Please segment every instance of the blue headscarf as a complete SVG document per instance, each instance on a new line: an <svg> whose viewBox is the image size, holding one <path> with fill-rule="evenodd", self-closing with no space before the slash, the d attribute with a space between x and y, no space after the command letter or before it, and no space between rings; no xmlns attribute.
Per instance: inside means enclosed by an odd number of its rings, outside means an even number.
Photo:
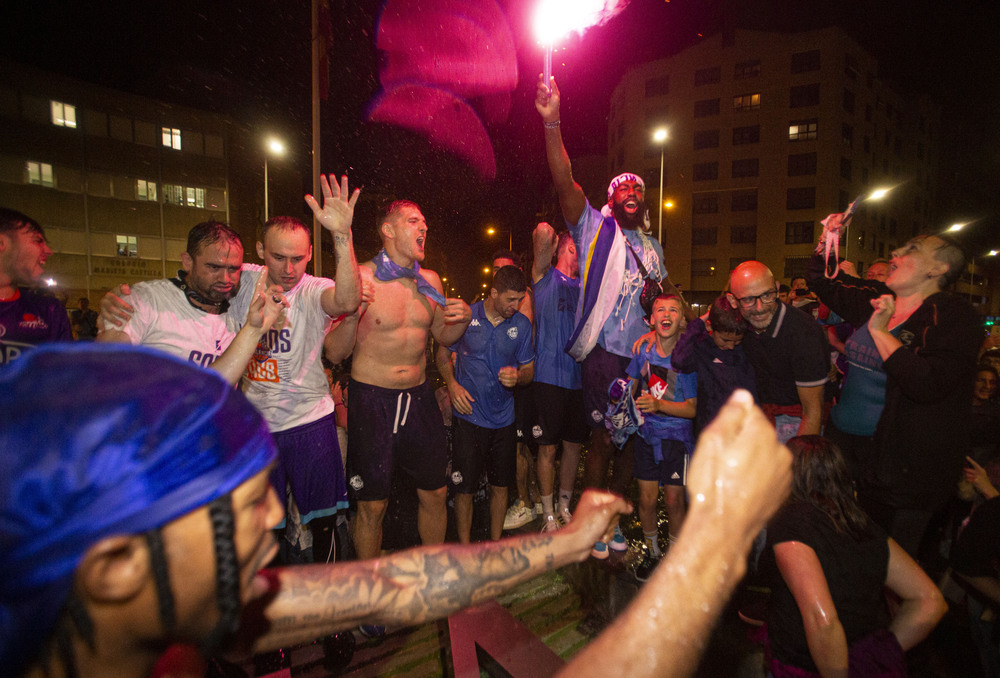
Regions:
<svg viewBox="0 0 1000 678"><path fill-rule="evenodd" d="M46 643L72 590L74 572L88 548L107 536L140 534L163 525L226 494L268 466L276 455L265 421L246 399L217 374L157 351L136 347L87 343L56 345L34 349L0 371L0 652L0 666L17 676Z"/></svg>

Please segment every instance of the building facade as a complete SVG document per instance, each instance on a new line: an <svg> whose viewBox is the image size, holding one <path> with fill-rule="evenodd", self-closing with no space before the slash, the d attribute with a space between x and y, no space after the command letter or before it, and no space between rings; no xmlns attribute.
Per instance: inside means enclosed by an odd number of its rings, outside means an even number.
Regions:
<svg viewBox="0 0 1000 678"><path fill-rule="evenodd" d="M878 188L892 188L882 201L866 201L854 220L840 251L863 272L866 266L915 234L935 226L936 133L941 111L926 98L906 99L879 77L877 62L839 28L785 35L741 30L716 35L672 57L638 66L621 78L610 105L608 140L610 175L627 170L640 172L646 181L653 233L658 231L657 203L663 211L663 245L671 279L693 293L691 299L706 304L724 288L730 271L743 260L760 259L784 282L803 270L821 229L819 220ZM662 149L664 163L663 192L660 196L661 145L652 139L655 129L666 128L669 135Z"/></svg>
<svg viewBox="0 0 1000 678"><path fill-rule="evenodd" d="M179 267L189 228L210 218L230 222L229 185L229 152L232 123L222 115L175 106L48 74L14 64L4 64L0 76L0 204L23 212L42 223L54 253L48 262L46 275L55 293L75 307L76 297L89 297L93 303L108 289L118 284L173 276Z"/></svg>

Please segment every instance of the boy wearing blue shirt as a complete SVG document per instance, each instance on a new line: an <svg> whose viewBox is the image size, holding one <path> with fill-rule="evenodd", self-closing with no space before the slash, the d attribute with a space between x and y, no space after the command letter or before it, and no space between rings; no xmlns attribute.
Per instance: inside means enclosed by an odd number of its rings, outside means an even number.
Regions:
<svg viewBox="0 0 1000 678"><path fill-rule="evenodd" d="M490 536L495 541L501 537L507 506L508 488L515 480L516 435L514 425L513 387L531 382L534 374L534 353L531 322L517 310L526 293L526 281L523 273L515 266L504 266L497 271L488 298L471 306L472 318L462 338L449 347L438 347L437 363L446 384L453 407L454 423L452 482L456 486L455 510L458 535L460 543L469 543L472 519L472 499L484 466L487 471L490 488ZM455 353L455 366L451 361L451 353Z"/></svg>
<svg viewBox="0 0 1000 678"><path fill-rule="evenodd" d="M685 516L685 491L687 468L694 441L692 420L695 416L697 407L697 375L681 374L672 368L671 355L685 324L681 299L675 295L660 295L653 303L650 322L657 341L651 350L635 353L626 371L632 381L633 394L642 391L636 398L636 406L646 416L634 441L634 474L639 484L639 517L648 551L636 569L636 577L642 581L646 580L662 556L658 543L656 507L659 489L662 485L669 524L669 541L674 542Z"/></svg>

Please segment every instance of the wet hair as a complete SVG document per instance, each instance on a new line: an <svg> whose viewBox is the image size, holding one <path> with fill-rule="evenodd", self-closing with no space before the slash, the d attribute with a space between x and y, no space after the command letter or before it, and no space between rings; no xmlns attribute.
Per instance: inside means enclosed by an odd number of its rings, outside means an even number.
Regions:
<svg viewBox="0 0 1000 678"><path fill-rule="evenodd" d="M733 308L725 294L718 296L711 306L708 317L713 332L724 332L742 336L746 332L747 324L738 308Z"/></svg>
<svg viewBox="0 0 1000 678"><path fill-rule="evenodd" d="M507 249L501 249L494 252L491 257L490 261L494 262L498 259L507 259L515 263L515 266L519 262L518 258L511 250Z"/></svg>
<svg viewBox="0 0 1000 678"><path fill-rule="evenodd" d="M792 470L793 474L791 499L813 505L830 517L838 531L847 534L858 540L871 534L869 519L856 501L845 461L838 446L831 441L818 435L796 436L786 443L793 456Z"/></svg>
<svg viewBox="0 0 1000 678"><path fill-rule="evenodd" d="M227 241L233 244L238 244L242 249L242 243L238 233L227 224L214 220L209 220L198 224L189 231L186 249L187 254L193 258L199 254L203 246L214 244L221 241Z"/></svg>
<svg viewBox="0 0 1000 678"><path fill-rule="evenodd" d="M492 284L492 288L496 290L499 295L509 291L520 292L525 292L527 288L527 282L523 273L518 267L511 265L507 265L500 268L495 275Z"/></svg>
<svg viewBox="0 0 1000 678"><path fill-rule="evenodd" d="M311 228L298 218L290 216L275 216L268 219L264 224L261 233L260 241L264 242L267 232L274 229L289 231L300 229L311 235Z"/></svg>
<svg viewBox="0 0 1000 678"><path fill-rule="evenodd" d="M965 268L968 260L968 254L965 248L958 240L947 234L933 234L945 244L934 250L934 259L948 265L948 271L938 278L939 289L944 290L948 288L958 280ZM926 238L930 236L925 235L920 237Z"/></svg>
<svg viewBox="0 0 1000 678"><path fill-rule="evenodd" d="M395 200L383 205L378 211L376 221L376 229L381 236L381 226L385 223L392 220L395 214L407 207L411 207L420 210L419 206L415 202L405 199Z"/></svg>
<svg viewBox="0 0 1000 678"><path fill-rule="evenodd" d="M566 247L573 243L573 239L571 234L566 230L559 232L558 237L556 251L557 258L560 252Z"/></svg>
<svg viewBox="0 0 1000 678"><path fill-rule="evenodd" d="M38 222L24 214L18 211L8 208L0 207L0 234L4 234L10 232L25 229L38 234L45 238L44 230Z"/></svg>

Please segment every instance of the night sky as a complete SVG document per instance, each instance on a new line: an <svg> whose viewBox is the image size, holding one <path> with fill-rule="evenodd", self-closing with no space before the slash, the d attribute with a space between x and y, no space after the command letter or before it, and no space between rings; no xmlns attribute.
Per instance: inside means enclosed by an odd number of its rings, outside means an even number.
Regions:
<svg viewBox="0 0 1000 678"><path fill-rule="evenodd" d="M854 0L839 2L788 0L633 0L617 16L579 36L570 36L552 62L563 96L564 135L571 155L606 153L608 100L613 87L631 65L677 52L725 27L794 31L839 24L880 61L881 75L903 93L929 93L943 108L938 223L978 219L965 237L977 253L1000 245L1000 45L1000 4L994 1ZM251 130L274 133L290 141L289 163L310 183L309 0L232 3L199 1L93 2L40 0L4 3L0 11L0 56L44 69L161 100L227 113ZM467 98L484 125L496 156L496 178L484 179L463 160L428 142L421 134L366 119L380 89L376 26L384 3L371 0L330 0L334 45L330 71L330 97L322 109L324 170L348 173L372 197L408 197L422 204L430 225L428 264L463 280L460 290L469 299L479 285L472 264L485 260L494 245L482 234L488 222L513 231L515 250L527 249L537 212L550 219L553 194L543 154L541 127L533 106L534 84L543 57L530 28L535 0L499 0L516 51L517 81L513 91ZM359 255L371 255L371 224L375 205L367 203L355 220ZM285 211L305 209L297 194L272 198ZM419 0L432 8L436 0Z"/></svg>

